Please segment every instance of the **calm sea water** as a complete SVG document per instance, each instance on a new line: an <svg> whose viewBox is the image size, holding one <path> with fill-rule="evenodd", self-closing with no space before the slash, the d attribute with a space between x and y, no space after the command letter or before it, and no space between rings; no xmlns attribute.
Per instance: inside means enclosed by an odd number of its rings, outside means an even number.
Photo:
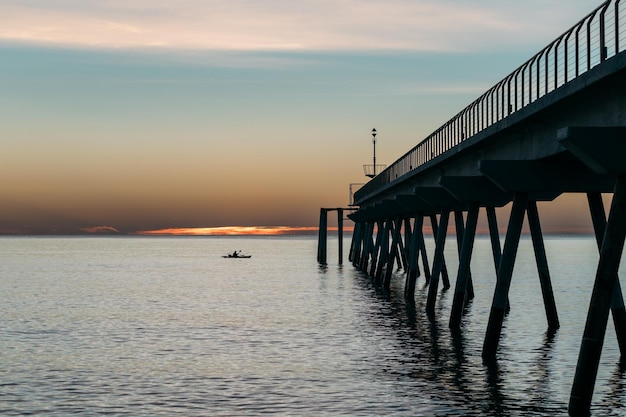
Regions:
<svg viewBox="0 0 626 417"><path fill-rule="evenodd" d="M487 238L477 240L472 268L476 297L467 311L461 335L452 336L447 328L452 292L440 294L436 321L430 322L424 313L425 289L420 278L415 311L407 310L402 294L405 277L398 272L389 295L381 293L346 261L343 267L336 264L336 242L329 240L329 266L317 265L315 237L246 238L184 237L28 238L0 238L0 415L75 415L180 416L281 414L286 415L528 416L565 415L598 256L594 240L589 238L547 238L546 244L561 326L553 336L548 333L530 240L522 240L510 294L511 311L506 320L496 367L484 366L480 354L496 277ZM593 415L626 415L626 378L617 365L619 354L612 326L607 333L592 409ZM220 255L240 249L254 256L244 260L222 259ZM449 270L455 271L456 255L447 253Z"/></svg>

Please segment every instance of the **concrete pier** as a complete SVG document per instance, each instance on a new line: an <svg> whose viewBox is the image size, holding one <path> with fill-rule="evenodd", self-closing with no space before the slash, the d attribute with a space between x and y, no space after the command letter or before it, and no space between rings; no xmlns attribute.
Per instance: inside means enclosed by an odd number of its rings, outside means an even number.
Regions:
<svg viewBox="0 0 626 417"><path fill-rule="evenodd" d="M473 295L471 265L477 218L481 210L485 208L496 277L488 321L483 342L482 358L493 367L509 305L509 291L524 219L528 219L541 291L549 332L560 326L551 280L565 277L551 277L537 202L548 204L563 193L583 193L587 195L600 255L568 411L573 415L588 415L608 318L611 310L622 357L626 361L626 311L617 274L626 235L626 93L626 42L620 42L619 36L626 31L626 22L617 18L626 13L626 2L608 0L503 79L364 185L353 195L355 211L348 216L355 224L351 253L353 265L371 275L377 284L387 288L394 277L405 276L405 298L415 301L417 284L421 271L428 288L425 308L428 315L436 314L438 293L450 287L452 277L455 286L449 325L456 332L463 332L463 312ZM456 230L459 264L455 276L448 276L444 253L451 213ZM512 205L502 248L495 209ZM428 262L423 229L425 218L430 219L435 241L432 263ZM604 215L600 193L614 193L608 221ZM403 274L393 273L394 266L404 269ZM593 33L598 42L587 42Z"/></svg>

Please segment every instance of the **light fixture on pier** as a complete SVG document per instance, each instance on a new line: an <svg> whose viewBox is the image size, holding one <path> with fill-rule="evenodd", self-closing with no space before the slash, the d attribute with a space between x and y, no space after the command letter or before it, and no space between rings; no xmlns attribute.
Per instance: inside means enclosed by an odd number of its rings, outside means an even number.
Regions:
<svg viewBox="0 0 626 417"><path fill-rule="evenodd" d="M381 172L385 167L385 165L376 165L376 140L377 132L374 127L371 132L373 145L373 165L364 165L364 171L366 176L371 178L375 177L378 173L380 167Z"/></svg>

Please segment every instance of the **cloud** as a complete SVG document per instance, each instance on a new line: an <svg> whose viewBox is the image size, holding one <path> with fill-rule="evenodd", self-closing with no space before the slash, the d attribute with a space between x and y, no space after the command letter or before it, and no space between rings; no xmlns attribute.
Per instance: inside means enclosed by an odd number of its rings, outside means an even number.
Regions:
<svg viewBox="0 0 626 417"><path fill-rule="evenodd" d="M279 235L311 234L317 232L317 227L268 226L226 226L224 227L186 228L173 228L153 230L141 231L134 233L140 235L185 235L189 236L198 235L208 236L249 235L260 235L264 236Z"/></svg>
<svg viewBox="0 0 626 417"><path fill-rule="evenodd" d="M94 227L90 227L80 228L80 231L84 233L93 234L119 234L120 232L119 230L114 227L108 226L92 226Z"/></svg>
<svg viewBox="0 0 626 417"><path fill-rule="evenodd" d="M240 51L331 51L354 50L418 50L422 51L479 50L498 45L509 45L541 39L543 44L555 37L554 28L567 28L592 8L583 1L525 2L495 2L486 0L470 2L421 0L304 0L296 2L289 0L189 0L167 1L143 0L82 0L31 0L0 2L0 41L95 48L166 48L170 49Z"/></svg>

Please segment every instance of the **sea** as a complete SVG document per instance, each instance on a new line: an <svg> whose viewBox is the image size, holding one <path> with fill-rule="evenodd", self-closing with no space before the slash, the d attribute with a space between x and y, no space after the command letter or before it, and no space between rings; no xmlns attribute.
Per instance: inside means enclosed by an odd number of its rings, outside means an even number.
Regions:
<svg viewBox="0 0 626 417"><path fill-rule="evenodd" d="M447 245L446 258L453 289L440 292L433 320L425 312L427 288L419 277L414 308L403 301L404 272L395 270L390 292L381 291L369 277L348 263L349 235L345 239L343 264L339 263L336 236L329 236L328 263L322 266L316 262L317 239L313 236L235 237L4 237L0 238L0 416L246 416L269 415L304 416L565 416L598 260L598 252L594 238L575 236L546 236L545 243L561 328L549 333L530 238L522 238L510 290L510 311L506 318L495 364L484 364L480 355L495 284L495 270L488 237L477 237L471 268L475 297L466 309L460 333L447 329L458 259L454 244ZM591 411L594 416L626 416L626 376L619 364L619 352L613 326L609 321ZM221 256L237 250L253 256L249 259L225 259Z"/></svg>

